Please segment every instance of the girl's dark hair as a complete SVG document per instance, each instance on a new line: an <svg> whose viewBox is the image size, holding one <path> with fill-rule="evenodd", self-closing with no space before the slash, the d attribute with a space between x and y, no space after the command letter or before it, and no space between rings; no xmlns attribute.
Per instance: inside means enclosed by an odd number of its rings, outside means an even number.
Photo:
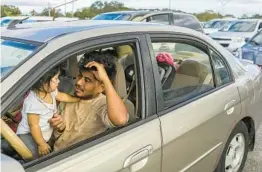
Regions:
<svg viewBox="0 0 262 172"><path fill-rule="evenodd" d="M56 67L52 69L42 76L31 88L32 90L37 91L47 91L45 90L41 90L41 89L43 85L43 84L48 83L48 86L50 86L50 82L52 78L56 75L61 72L61 71L60 67Z"/></svg>
<svg viewBox="0 0 262 172"><path fill-rule="evenodd" d="M114 61L115 57L113 53L109 52L102 52L92 51L94 52L86 53L85 53L83 57L80 60L78 66L80 71L96 71L96 68L85 68L85 65L89 63L90 62L94 61L104 65L104 67L110 80L112 81L115 79L116 71L116 66Z"/></svg>

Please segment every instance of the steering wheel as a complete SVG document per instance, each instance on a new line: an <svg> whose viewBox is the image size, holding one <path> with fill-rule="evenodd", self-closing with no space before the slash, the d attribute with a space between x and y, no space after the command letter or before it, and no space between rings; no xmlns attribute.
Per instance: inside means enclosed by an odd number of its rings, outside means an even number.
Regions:
<svg viewBox="0 0 262 172"><path fill-rule="evenodd" d="M34 156L33 155L32 153L22 141L13 131L3 120L1 117L1 127L0 132L1 134L7 141L15 150L22 158L26 160L26 159L30 159Z"/></svg>

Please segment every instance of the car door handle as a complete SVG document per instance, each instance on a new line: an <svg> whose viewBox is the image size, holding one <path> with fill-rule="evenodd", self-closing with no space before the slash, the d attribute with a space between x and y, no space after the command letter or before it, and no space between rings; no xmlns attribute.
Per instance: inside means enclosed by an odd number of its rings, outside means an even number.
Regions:
<svg viewBox="0 0 262 172"><path fill-rule="evenodd" d="M130 166L130 171L133 172L137 171L144 167L146 164L148 160L149 155L151 154L153 149L152 145L149 145L137 151L131 155L125 160L124 165L123 167L126 168Z"/></svg>
<svg viewBox="0 0 262 172"><path fill-rule="evenodd" d="M230 101L230 102L226 104L224 109L228 115L231 115L234 111L235 108L234 107L236 103L236 102L237 101L234 100Z"/></svg>

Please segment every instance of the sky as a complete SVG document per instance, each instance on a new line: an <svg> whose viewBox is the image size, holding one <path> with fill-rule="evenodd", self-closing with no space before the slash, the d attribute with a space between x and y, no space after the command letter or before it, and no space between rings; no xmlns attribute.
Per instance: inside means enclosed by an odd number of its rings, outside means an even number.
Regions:
<svg viewBox="0 0 262 172"><path fill-rule="evenodd" d="M207 10L212 10L216 12L219 12L223 14L232 14L238 17L242 16L244 14L250 15L257 14L262 14L262 0L115 0L125 4L125 6L132 8L169 8L169 1L171 1L171 9L181 10L182 11L191 13L196 12L196 13L203 12ZM34 9L38 12L42 11L46 7L47 7L49 2L53 7L63 3L66 1L72 1L70 0L13 0L2 0L2 4L7 5L14 5L19 7L23 14L27 14ZM77 0L74 4L74 11L77 9L90 6L90 5L97 0ZM72 11L72 4L66 5L66 11ZM64 13L65 7L61 7L62 12ZM112 1L108 0L106 1Z"/></svg>

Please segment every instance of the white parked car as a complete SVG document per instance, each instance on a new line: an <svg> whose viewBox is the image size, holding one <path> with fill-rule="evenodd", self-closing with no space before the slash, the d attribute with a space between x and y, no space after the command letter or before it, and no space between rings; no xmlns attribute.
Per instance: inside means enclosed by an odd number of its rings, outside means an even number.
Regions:
<svg viewBox="0 0 262 172"><path fill-rule="evenodd" d="M204 32L208 35L218 31L222 28L229 26L233 21L238 20L234 18L227 18L225 19L214 19L209 21L205 23L204 28Z"/></svg>
<svg viewBox="0 0 262 172"><path fill-rule="evenodd" d="M1 115L6 117L12 115L12 109L20 104L25 94L46 72L59 65L62 69L60 79L59 90L69 94L71 85L81 79L85 82L90 82L87 77L82 78L77 65L79 55L96 51L103 53L113 53L116 67L116 76L113 82L115 89L126 105L130 119L127 126L107 128L91 138L89 134L79 142L31 161L32 153L11 129L7 122L1 119L1 134L14 148L18 155L12 155L6 151L1 152L9 156L1 155L1 167L6 171L16 171L39 172L177 172L241 172L244 167L248 152L253 150L255 143L255 134L262 119L262 74L260 69L252 64L242 64L230 53L209 37L196 31L182 27L137 22L103 21L85 21L32 23L34 24L21 24L12 29L7 29L1 32ZM89 116L81 118L77 114L74 120L79 121L90 120ZM69 131L75 131L74 125L66 123ZM166 61L163 55L168 51L172 56ZM17 122L10 117L9 123L13 122ZM94 120L102 120L99 115ZM127 65L128 58L132 62ZM84 128L81 132L85 133Z"/></svg>
<svg viewBox="0 0 262 172"><path fill-rule="evenodd" d="M221 31L210 34L210 37L215 40L219 42L222 46L226 48L230 51L232 52L237 49L241 47L245 44L245 40L248 39L252 38L261 28L262 30L262 20L256 19L248 19L244 20L240 20L236 21L230 25L230 27L226 30L221 30Z"/></svg>

